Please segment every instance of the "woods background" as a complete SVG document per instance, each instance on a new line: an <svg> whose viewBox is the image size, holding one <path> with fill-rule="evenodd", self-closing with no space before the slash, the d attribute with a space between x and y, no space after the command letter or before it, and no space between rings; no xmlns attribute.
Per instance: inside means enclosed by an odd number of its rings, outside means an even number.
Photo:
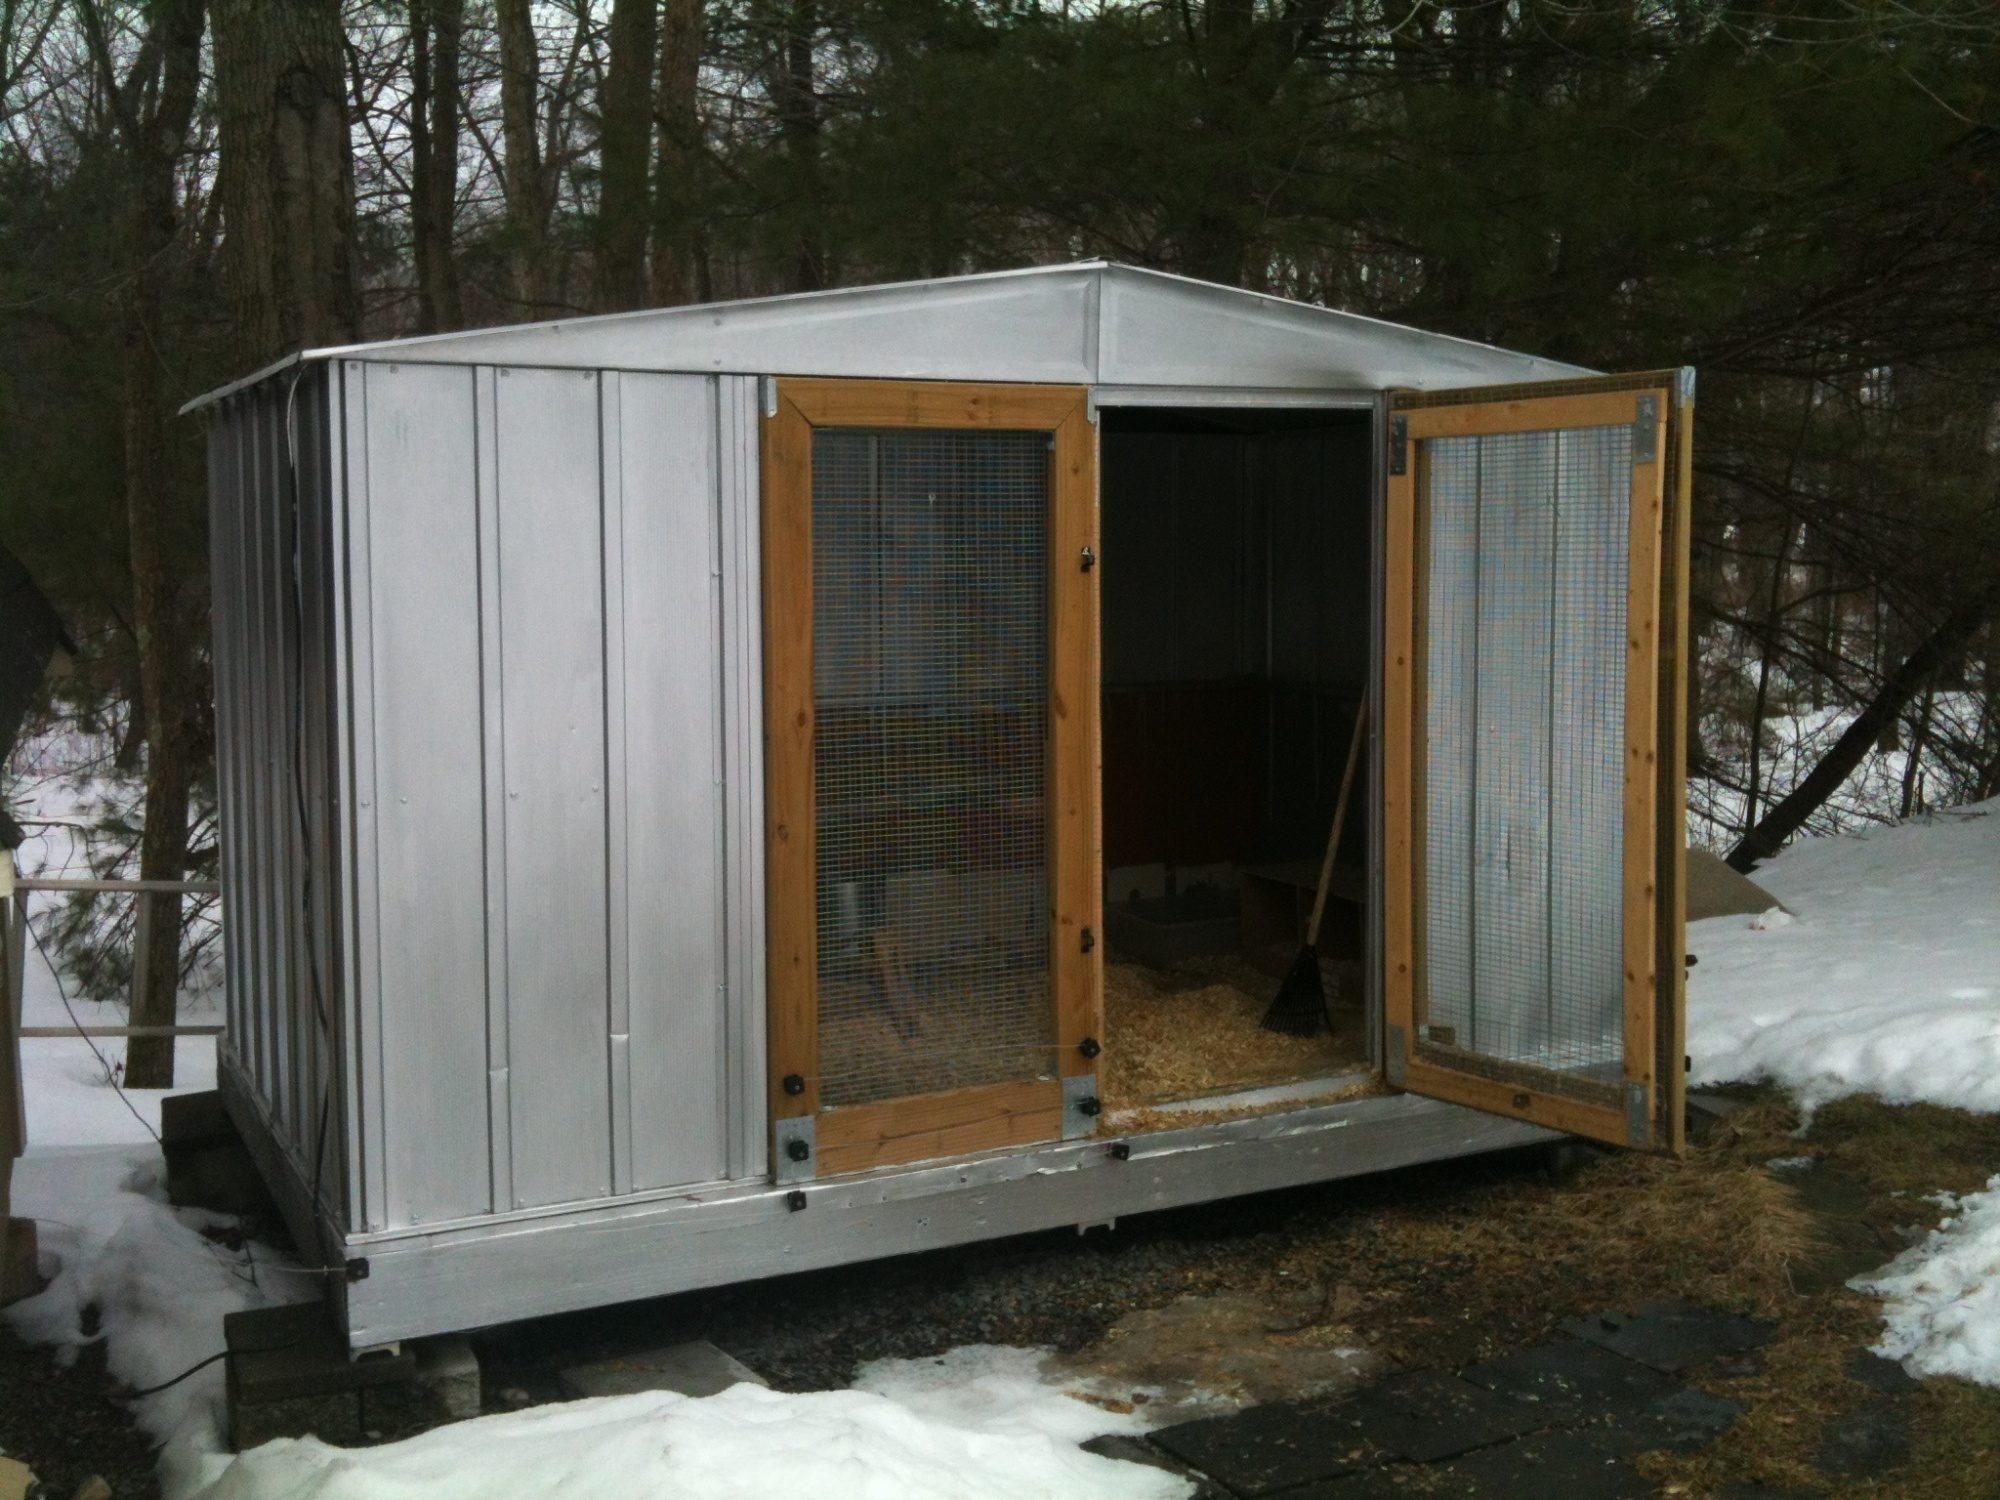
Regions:
<svg viewBox="0 0 2000 1500"><path fill-rule="evenodd" d="M1605 369L1698 366L1690 833L1746 865L1796 832L2000 795L2000 703L1992 664L2000 596L2000 10L1988 0L1147 0L1048 6L1015 0L171 0L0 0L0 536L40 579L83 649L8 787L48 776L89 788L94 866L164 879L214 868L202 431L177 405L301 345L1102 256L1391 318ZM130 910L80 898L58 934L88 995L115 996L127 978ZM147 965L170 1021L174 976L199 965L214 924L197 904L177 924L155 918ZM130 1081L165 1082L171 1044L132 1042Z"/></svg>

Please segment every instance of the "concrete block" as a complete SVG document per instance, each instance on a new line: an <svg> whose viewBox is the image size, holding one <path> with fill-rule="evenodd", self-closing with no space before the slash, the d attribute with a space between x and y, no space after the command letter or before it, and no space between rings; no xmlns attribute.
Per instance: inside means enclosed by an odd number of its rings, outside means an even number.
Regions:
<svg viewBox="0 0 2000 1500"><path fill-rule="evenodd" d="M482 1386L480 1365L471 1343L463 1337L448 1336L422 1340L415 1347L415 1380L419 1387L426 1391L444 1416L453 1421L478 1416L482 1408Z"/></svg>
<svg viewBox="0 0 2000 1500"><path fill-rule="evenodd" d="M560 1371L563 1384L580 1397L622 1395L646 1391L672 1391L695 1397L713 1395L739 1382L768 1385L764 1379L734 1358L707 1341L694 1341L612 1358Z"/></svg>
<svg viewBox="0 0 2000 1500"><path fill-rule="evenodd" d="M44 1284L38 1269L39 1252L37 1225L32 1219L10 1217L5 1220L0 1239L0 1307L38 1293Z"/></svg>
<svg viewBox="0 0 2000 1500"><path fill-rule="evenodd" d="M316 1436L333 1444L361 1442L363 1435L363 1392L413 1381L416 1359L410 1350L351 1358L345 1341L321 1303L306 1303L229 1314L224 1319L227 1406L231 1446L238 1452L278 1437Z"/></svg>
<svg viewBox="0 0 2000 1500"><path fill-rule="evenodd" d="M182 1146L167 1155L167 1187L169 1201L177 1206L201 1208L215 1213L277 1221L277 1207L248 1150L234 1138L219 1143Z"/></svg>
<svg viewBox="0 0 2000 1500"><path fill-rule="evenodd" d="M239 1139L223 1105L219 1091L208 1091L167 1095L161 1101L161 1119L160 1136L163 1147L170 1155L179 1148L214 1145Z"/></svg>

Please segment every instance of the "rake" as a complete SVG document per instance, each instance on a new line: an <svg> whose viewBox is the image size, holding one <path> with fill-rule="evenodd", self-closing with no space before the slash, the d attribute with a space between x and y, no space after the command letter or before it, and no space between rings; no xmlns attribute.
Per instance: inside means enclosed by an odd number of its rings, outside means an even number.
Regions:
<svg viewBox="0 0 2000 1500"><path fill-rule="evenodd" d="M1303 946L1285 976L1274 999L1259 1024L1265 1029L1299 1037L1312 1036L1324 1023L1331 1029L1327 998L1317 952L1317 944L1357 764L1360 758L1367 716L1365 697L1358 711L1336 801L1336 807Z"/></svg>

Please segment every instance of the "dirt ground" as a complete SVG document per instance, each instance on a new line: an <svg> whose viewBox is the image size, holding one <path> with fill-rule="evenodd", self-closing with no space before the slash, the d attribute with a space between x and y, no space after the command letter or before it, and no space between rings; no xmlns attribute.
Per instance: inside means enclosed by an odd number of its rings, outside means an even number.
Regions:
<svg viewBox="0 0 2000 1500"><path fill-rule="evenodd" d="M1746 1407L1733 1429L1700 1453L1652 1453L1638 1462L1666 1496L1702 1497L1752 1493L1992 1500L2000 1491L2000 1391L1939 1379L1895 1399L1908 1452L1867 1475L1829 1467L1829 1442L1885 1400L1853 1373L1853 1356L1879 1335L1879 1304L1844 1287L1848 1277L1881 1265L1938 1216L1924 1194L1977 1189L2000 1167L2000 1119L1854 1100L1822 1109L1804 1138L1782 1099L1754 1093L1681 1163L1584 1151L1516 1153L1142 1217L1081 1236L1065 1231L496 1329L478 1337L493 1408L562 1398L561 1368L682 1339L708 1338L787 1390L842 1386L870 1358L931 1355L970 1341L1053 1346L1071 1367L1130 1375L1157 1385L1216 1388L1253 1402L1338 1388L1364 1371L1447 1368L1547 1338L1564 1318L1674 1296L1772 1321L1777 1337L1755 1357L1697 1373L1693 1383ZM0 1340L0 1446L58 1477L116 1469L119 1496L146 1492L128 1457L137 1441L104 1400L101 1375L53 1373L44 1356ZM1805 1156L1807 1168L1768 1165Z"/></svg>

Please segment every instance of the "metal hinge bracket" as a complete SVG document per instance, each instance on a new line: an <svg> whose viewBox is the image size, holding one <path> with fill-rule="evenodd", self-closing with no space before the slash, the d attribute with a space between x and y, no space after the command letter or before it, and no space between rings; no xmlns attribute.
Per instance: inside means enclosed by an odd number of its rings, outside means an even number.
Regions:
<svg viewBox="0 0 2000 1500"><path fill-rule="evenodd" d="M1651 1135L1650 1088L1645 1082L1628 1081L1625 1085L1627 1143L1633 1147L1644 1147L1649 1144Z"/></svg>
<svg viewBox="0 0 2000 1500"><path fill-rule="evenodd" d="M1389 473L1398 477L1407 473L1408 442L1406 417L1398 415L1392 417L1390 425L1390 454Z"/></svg>
<svg viewBox="0 0 2000 1500"><path fill-rule="evenodd" d="M1062 1139L1069 1140L1084 1138L1095 1133L1102 1108L1098 1093L1098 1076L1093 1072L1066 1077L1061 1080L1062 1112Z"/></svg>
<svg viewBox="0 0 2000 1500"><path fill-rule="evenodd" d="M1633 461L1635 466L1655 462L1659 411L1657 396L1649 394L1639 396L1632 429Z"/></svg>
<svg viewBox="0 0 2000 1500"><path fill-rule="evenodd" d="M778 1119L774 1125L774 1144L773 1177L778 1184L812 1181L816 1175L816 1117L808 1115Z"/></svg>

